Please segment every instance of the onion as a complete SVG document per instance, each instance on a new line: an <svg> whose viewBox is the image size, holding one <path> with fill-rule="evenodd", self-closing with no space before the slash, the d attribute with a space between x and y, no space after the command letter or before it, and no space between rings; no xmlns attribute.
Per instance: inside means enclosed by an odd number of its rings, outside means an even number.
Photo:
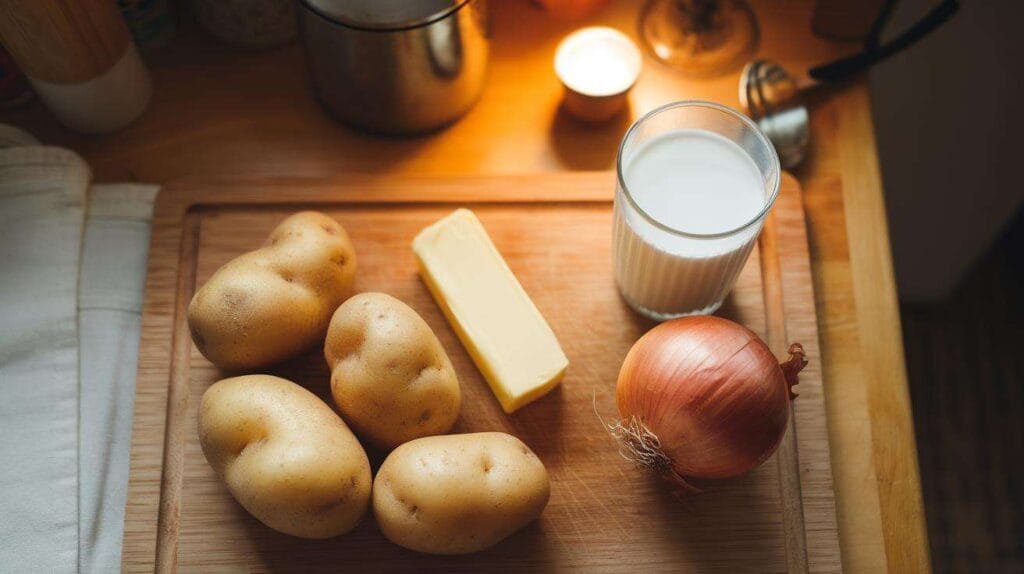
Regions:
<svg viewBox="0 0 1024 574"><path fill-rule="evenodd" d="M790 348L790 359L781 365L763 341L752 331L732 321L712 316L679 318L659 325L640 338L627 355L617 381L617 402L621 420L607 427L620 442L624 456L655 471L685 491L699 492L692 480L728 478L742 474L758 466L771 456L780 443L788 422L793 385L797 384L797 374L807 363L802 346L794 343Z"/></svg>

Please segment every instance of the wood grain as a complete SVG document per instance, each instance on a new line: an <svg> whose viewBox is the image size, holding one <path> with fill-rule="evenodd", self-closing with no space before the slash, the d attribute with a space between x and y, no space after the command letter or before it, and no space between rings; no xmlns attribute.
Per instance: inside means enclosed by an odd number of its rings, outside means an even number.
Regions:
<svg viewBox="0 0 1024 574"><path fill-rule="evenodd" d="M793 415L800 461L774 458L749 476L708 486L706 493L681 504L658 479L622 460L593 410L614 417L614 380L628 347L653 324L636 316L620 301L611 279L610 201L614 179L609 173L552 176L361 181L342 186L289 182L263 183L276 193L245 184L191 182L158 201L144 314L123 564L125 571L301 570L420 571L507 571L569 569L615 571L627 566L656 571L783 572L796 563L815 573L841 571L817 332L799 186L787 176L769 227L783 256L766 272L756 251L722 312L761 333L782 333L805 344L813 363L804 373ZM182 302L222 263L257 245L285 215L299 208L319 208L340 220L352 236L360 261L359 290L384 290L406 301L428 321L452 358L464 391L464 407L456 431L503 430L520 436L546 462L553 480L553 499L541 520L494 549L469 557L429 557L405 551L385 541L368 518L354 533L331 541L306 541L277 534L251 518L234 501L203 459L195 432L196 398L222 374L189 346L186 355L180 341L186 336ZM560 390L512 416L505 416L418 277L409 244L418 230L464 203L475 209L505 258L554 328L572 363ZM328 372L317 349L274 370L328 399ZM786 508L796 508L803 549L796 558L787 556ZM773 291L779 310L766 314L764 278L785 282L785 288ZM780 488L780 474L804 497L793 505Z"/></svg>
<svg viewBox="0 0 1024 574"><path fill-rule="evenodd" d="M272 181L332 188L379 177L439 175L478 176L548 172L558 181L564 171L613 169L616 148L630 119L672 99L701 98L736 106L738 70L707 80L687 79L649 58L631 97L630 112L606 124L585 126L572 121L560 110L561 92L551 64L557 41L580 25L607 24L635 36L638 0L616 0L583 21L560 22L548 17L527 0L491 2L494 38L490 79L480 102L465 118L442 132L413 139L375 138L350 130L330 119L317 104L308 87L301 46L256 53L235 51L200 33L184 11L175 43L148 59L156 90L147 114L113 137L86 137L66 130L37 102L21 110L0 112L0 119L24 127L45 142L70 147L87 159L99 181L143 181L167 185L159 201L171 205L175 193L189 194L184 179L248 181L247 198L277 193ZM904 393L902 347L898 344L875 344L869 332L876 326L889 331L896 325L892 312L872 317L867 339L861 333L862 309L896 308L896 286L883 268L891 266L887 246L857 238L886 226L883 205L856 196L881 197L881 183L875 172L862 172L859 164L876 156L866 81L860 78L815 94L811 102L811 151L795 174L802 185L821 351L844 568L853 572L882 572L888 568L887 554L911 557L904 571L923 572L929 568L920 511L905 512L906 505L919 509L920 492L915 470L904 474L898 469L917 466L910 416L905 408L893 409L873 396L869 377ZM810 26L815 0L752 0L762 31L759 56L778 60L794 74L858 49L856 44L831 42L814 35ZM872 436L876 425L899 438L882 446ZM170 330L158 340L144 339L144 344L170 346ZM543 191L518 190L524 196L542 200ZM882 500L880 485L890 493Z"/></svg>
<svg viewBox="0 0 1024 574"><path fill-rule="evenodd" d="M654 107L673 100L700 98L738 107L737 71L697 82L648 57L630 97L631 109L607 123L588 125L573 120L562 109L563 88L554 73L553 60L558 42L577 27L593 24L611 25L636 39L636 16L642 1L617 0L584 21L566 22L547 17L528 0L489 1L493 34L489 79L478 104L463 118L445 130L415 138L376 137L352 130L332 119L317 102L311 90L302 46L297 43L278 50L244 53L214 42L184 16L178 42L147 59L154 81L153 101L137 123L105 139L72 134L51 120L42 106L7 115L19 123L32 122L34 135L49 143L65 145L83 153L100 180L136 180L164 183L188 174L330 178L340 173L465 174L533 173L566 170L601 170L613 168L616 149L630 121ZM814 37L809 28L811 0L763 0L756 2L762 31L760 55L783 62L798 76L815 62L826 61L850 51L850 47Z"/></svg>
<svg viewBox="0 0 1024 574"><path fill-rule="evenodd" d="M782 507L784 532L787 551L787 572L805 572L809 569L799 469L800 457L795 425L789 425L778 448L778 476ZM761 258L762 282L766 320L765 340L777 357L783 358L787 356L789 344L786 327L784 288L778 231L777 215L770 213L759 239L759 253ZM795 418L794 409L790 406L791 416Z"/></svg>
<svg viewBox="0 0 1024 574"><path fill-rule="evenodd" d="M881 477L878 488L882 511L883 529L887 540L904 540L907 544L888 548L887 558L890 572L920 572L928 569L929 553L910 398L904 359L898 302L894 299L880 299L869 295L876 284L892 285L895 281L877 155L863 153L863 141L873 139L872 119L864 111L868 102L866 94L853 92L843 95L838 119L844 126L849 138L842 143L839 155L844 177L843 197L847 209L857 212L875 212L883 215L848 232L848 241L851 246L851 267L857 301L858 327L866 377L864 382L872 411L877 413L872 422L872 440L875 465Z"/></svg>

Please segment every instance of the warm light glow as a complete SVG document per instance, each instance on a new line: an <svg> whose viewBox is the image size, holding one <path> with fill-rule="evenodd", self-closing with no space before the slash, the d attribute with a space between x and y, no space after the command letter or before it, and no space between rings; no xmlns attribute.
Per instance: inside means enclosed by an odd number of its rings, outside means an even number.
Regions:
<svg viewBox="0 0 1024 574"><path fill-rule="evenodd" d="M570 89L581 94L597 97L617 95L628 91L635 82L640 72L642 59L641 54L635 43L626 35L614 29L606 27L589 27L577 31L565 38L559 46L555 58L555 71L562 82Z"/></svg>

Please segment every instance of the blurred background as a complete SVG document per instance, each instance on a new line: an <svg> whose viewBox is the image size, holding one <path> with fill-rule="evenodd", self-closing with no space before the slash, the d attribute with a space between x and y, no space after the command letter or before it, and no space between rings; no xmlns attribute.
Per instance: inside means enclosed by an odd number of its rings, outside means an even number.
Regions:
<svg viewBox="0 0 1024 574"><path fill-rule="evenodd" d="M1024 20L1024 2L1013 0L965 0L958 15L920 44L870 72L873 109L901 304L905 348L933 561L936 571L985 572L1024 572L1024 406L1024 303L1019 298L1024 292L1024 186L1013 181L1022 161L1016 139L1024 128L1024 118L1018 110L1024 90L1018 71L1024 54L1024 39L1016 23ZM924 0L901 1L893 14L893 29L902 29L935 3Z"/></svg>

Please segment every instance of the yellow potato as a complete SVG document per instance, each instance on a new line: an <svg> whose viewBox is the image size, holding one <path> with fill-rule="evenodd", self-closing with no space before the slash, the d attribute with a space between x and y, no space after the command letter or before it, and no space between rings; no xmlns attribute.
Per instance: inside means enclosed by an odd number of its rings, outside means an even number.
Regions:
<svg viewBox="0 0 1024 574"><path fill-rule="evenodd" d="M474 552L493 546L538 517L546 506L549 496L549 479L544 465L526 445L513 436L495 432L421 438L402 445L393 451L380 468L373 486L373 507L376 520L384 535L394 543L413 550L433 554L462 554Z"/></svg>
<svg viewBox="0 0 1024 574"><path fill-rule="evenodd" d="M351 298L336 310L329 327L325 347L325 357L332 372L331 383L332 395L342 415L359 436L384 449L390 449L410 440L449 431L458 418L461 396L457 376L445 351L430 327L414 310L396 298L380 293L362 293Z"/></svg>
<svg viewBox="0 0 1024 574"><path fill-rule="evenodd" d="M188 320L193 340L201 353L215 365L227 370L253 370L280 362L300 353L323 339L332 313L352 292L356 266L355 251L344 228L326 215L315 212L300 212L289 217L276 227L262 247L240 256L221 267L195 295L188 308Z"/></svg>
<svg viewBox="0 0 1024 574"><path fill-rule="evenodd" d="M257 519L277 531L304 538L326 538L346 533L358 523L368 507L372 480L367 455L355 437L330 407L305 388L284 379L267 375L249 375L220 380L205 392L199 409L198 426L201 445L207 461L224 481L234 498Z"/></svg>

